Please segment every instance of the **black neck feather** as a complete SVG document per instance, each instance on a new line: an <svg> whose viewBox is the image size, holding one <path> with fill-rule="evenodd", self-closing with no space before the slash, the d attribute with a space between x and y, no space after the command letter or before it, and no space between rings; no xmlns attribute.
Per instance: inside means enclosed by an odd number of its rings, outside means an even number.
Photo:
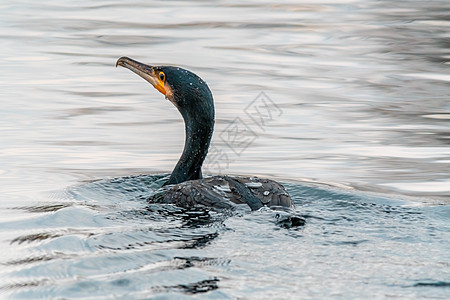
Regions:
<svg viewBox="0 0 450 300"><path fill-rule="evenodd" d="M201 167L206 157L214 129L214 106L212 94L206 84L198 77L192 78L191 76L190 81L198 80L192 85L192 89L175 90L175 102L179 111L182 115L185 123L185 144L183 152L176 166L175 167L167 184L175 184L190 180L201 179L202 175ZM182 87L191 86L187 84Z"/></svg>

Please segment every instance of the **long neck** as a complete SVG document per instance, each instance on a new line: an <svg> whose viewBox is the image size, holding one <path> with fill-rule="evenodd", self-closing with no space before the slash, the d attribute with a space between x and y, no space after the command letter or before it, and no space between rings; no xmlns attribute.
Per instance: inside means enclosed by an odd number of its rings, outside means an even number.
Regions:
<svg viewBox="0 0 450 300"><path fill-rule="evenodd" d="M184 150L176 166L175 167L167 184L175 184L190 180L201 179L202 177L201 167L207 154L213 132L214 124L214 119L207 118L202 120L200 119L195 120L183 116L185 123L185 137L186 135Z"/></svg>

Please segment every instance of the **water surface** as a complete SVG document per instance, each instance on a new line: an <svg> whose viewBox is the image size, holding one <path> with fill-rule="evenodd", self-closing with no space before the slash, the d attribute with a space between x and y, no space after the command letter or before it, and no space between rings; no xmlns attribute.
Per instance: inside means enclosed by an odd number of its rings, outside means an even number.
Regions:
<svg viewBox="0 0 450 300"><path fill-rule="evenodd" d="M2 296L6 298L146 298L154 296L229 298L388 298L447 298L450 279L449 214L450 179L449 114L449 1L289 1L279 2L237 1L135 1L131 3L114 1L38 2L4 0L0 5L0 38L2 69L0 73L0 189L1 193L0 222ZM175 208L148 204L145 200L154 187L152 174L170 173L184 145L183 124L177 110L148 84L124 68L114 68L116 59L125 55L147 63L180 65L193 71L206 80L215 97L217 119L212 148L205 164L205 173L269 176L285 183L296 204L296 212L306 219L305 227L287 229L278 225L275 213L264 211L255 213L181 212ZM228 138L236 124L247 129L247 143L235 144ZM263 117L253 114L263 103L269 103Z"/></svg>

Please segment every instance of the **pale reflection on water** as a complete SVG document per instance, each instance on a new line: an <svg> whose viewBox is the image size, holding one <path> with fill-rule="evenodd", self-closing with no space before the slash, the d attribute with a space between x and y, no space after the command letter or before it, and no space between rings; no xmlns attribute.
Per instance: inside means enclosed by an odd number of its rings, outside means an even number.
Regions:
<svg viewBox="0 0 450 300"><path fill-rule="evenodd" d="M206 163L208 173L270 176L288 182L316 182L356 191L384 192L405 200L408 205L438 204L448 207L450 191L450 102L448 1L299 1L269 2L247 1L136 1L132 3L113 1L79 1L72 3L47 0L36 2L3 0L0 4L0 38L2 69L0 73L0 190L3 196L1 215L6 231L1 233L6 260L32 259L35 248L16 242L8 245L32 224L40 228L39 219L27 224L30 212L10 212L13 207L33 207L42 202L73 203L73 199L57 192L93 179L144 173L167 173L172 169L182 149L184 140L183 123L176 109L146 82L126 70L114 67L117 58L126 55L147 63L180 65L197 73L208 83L215 97L217 119L213 141L215 156L210 153ZM245 111L262 91L276 105L269 121L262 126ZM255 135L244 149L234 149L224 137L237 119ZM76 223L85 224L88 229L79 234L89 234L91 214L85 211L94 199L81 195L86 207L74 210ZM250 297L260 294L242 290L213 296ZM57 239L71 230L59 228L57 233L41 236L45 240ZM100 207L114 206L114 211L130 209L131 202L117 207L106 201ZM100 218L100 231L109 231L101 226L117 226ZM300 207L303 195L293 194ZM71 227L71 221L60 223L61 227ZM205 288L216 286L212 278ZM342 290L343 297L351 295L351 291ZM315 207L309 209L315 214L322 209ZM56 297L68 295L62 292L51 294ZM307 295L318 297L312 288Z"/></svg>
<svg viewBox="0 0 450 300"><path fill-rule="evenodd" d="M2 83L2 133L6 141L2 165L4 170L17 169L17 165L61 169L137 168L153 171L169 171L182 148L184 128L176 110L146 83L124 70L115 70L114 63L119 56L128 55L150 63L178 64L194 70L208 82L216 98L217 122L214 145L232 157L233 152L218 136L237 115L247 124L252 125L248 116L239 113L263 90L282 110L283 114L263 129L252 128L259 137L249 148L220 169L234 174L265 174L292 180L308 178L324 182L333 182L375 190L392 187L403 193L418 195L448 195L448 112L449 108L448 67L446 55L447 22L441 10L446 3L390 3L370 2L285 4L171 2L158 5L154 2L145 3L63 4L48 2L44 5L12 3L2 5ZM212 174L222 170L211 168Z"/></svg>

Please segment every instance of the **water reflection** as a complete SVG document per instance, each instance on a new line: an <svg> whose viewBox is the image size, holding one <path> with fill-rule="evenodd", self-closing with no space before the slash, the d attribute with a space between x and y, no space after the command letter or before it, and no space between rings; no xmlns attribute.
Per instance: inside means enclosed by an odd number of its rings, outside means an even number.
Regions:
<svg viewBox="0 0 450 300"><path fill-rule="evenodd" d="M404 193L437 196L448 196L447 172L431 171L448 169L448 151L441 151L436 148L448 146L448 127L446 118L429 116L446 116L448 108L448 78L445 74L446 50L446 20L441 11L447 4L440 1L425 5L406 2L386 5L372 1L361 3L357 1L346 5L342 3L216 3L212 5L194 2L154 4L158 2L126 4L112 3L93 6L87 3L67 6L50 3L40 6L29 4L6 5L4 11L4 25L10 29L3 40L10 45L4 55L10 75L1 77L11 87L4 91L6 97L28 109L32 123L38 129L32 141L14 148L29 147L40 141L62 147L46 157L45 150L39 162L26 155L14 157L38 166L46 165L57 157L57 167L74 168L88 155L104 157L98 168L120 168L125 165L168 171L173 165L163 154L175 156L181 151L183 131L176 111L155 95L143 82L123 76L112 67L117 57L128 53L144 61L180 64L196 71L209 82L216 97L217 115L216 137L213 143L228 153L229 149L217 138L228 122L261 91L266 91L285 113L271 125L269 132L259 132L258 143L228 167L227 173L247 174L248 170L258 174L269 174L291 179L312 178L380 190L391 186ZM367 156L365 150L393 144L398 145L402 151L413 151L419 156L423 151L422 145L441 153L425 162L410 158L395 164L396 156L384 155L382 151ZM163 137L158 133L164 123L165 136L170 136L170 143L152 146ZM343 150L364 149L360 154L343 155L334 151L344 145ZM415 183L433 181L434 190L429 187L411 189ZM27 18L28 9L37 9L42 14ZM32 90L21 95L16 94L18 85ZM24 49L19 41L31 36L27 41L32 48ZM392 169L393 174L409 172L410 178L388 175ZM18 131L27 129L28 123L17 123ZM280 151L288 155L265 156ZM31 93L39 98L29 102ZM63 142L66 136L75 137L70 141ZM126 130L126 124L134 126L132 130ZM327 153L316 154L325 148ZM414 174L407 166L414 166ZM67 123L66 116L74 119Z"/></svg>

